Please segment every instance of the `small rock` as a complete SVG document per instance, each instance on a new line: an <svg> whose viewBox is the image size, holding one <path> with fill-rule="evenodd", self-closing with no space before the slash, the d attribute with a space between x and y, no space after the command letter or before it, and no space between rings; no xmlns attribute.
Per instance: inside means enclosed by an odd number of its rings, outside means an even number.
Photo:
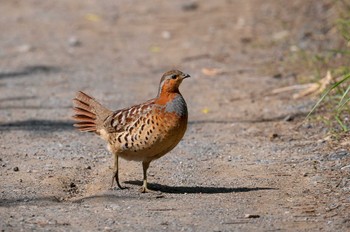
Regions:
<svg viewBox="0 0 350 232"><path fill-rule="evenodd" d="M32 46L27 44L22 44L24 45L21 45L17 47L17 51L21 53L25 53L29 52L33 50L33 47Z"/></svg>
<svg viewBox="0 0 350 232"><path fill-rule="evenodd" d="M162 38L165 39L170 39L171 37L171 33L168 31L163 31L161 34Z"/></svg>
<svg viewBox="0 0 350 232"><path fill-rule="evenodd" d="M91 166L87 166L86 169L91 170L92 169Z"/></svg>
<svg viewBox="0 0 350 232"><path fill-rule="evenodd" d="M246 44L251 43L252 42L252 38L250 37L244 37L240 39L241 43Z"/></svg>
<svg viewBox="0 0 350 232"><path fill-rule="evenodd" d="M279 135L277 133L273 133L269 136L270 140L272 140L279 137Z"/></svg>
<svg viewBox="0 0 350 232"><path fill-rule="evenodd" d="M283 120L289 122L289 121L293 121L294 119L295 118L291 115L287 115Z"/></svg>
<svg viewBox="0 0 350 232"><path fill-rule="evenodd" d="M341 170L345 170L350 171L350 165L349 165L342 167Z"/></svg>
<svg viewBox="0 0 350 232"><path fill-rule="evenodd" d="M245 218L260 218L260 215L254 214L245 214Z"/></svg>
<svg viewBox="0 0 350 232"><path fill-rule="evenodd" d="M112 204L108 207L111 209L117 211L121 209L122 208L118 205L116 204Z"/></svg>
<svg viewBox="0 0 350 232"><path fill-rule="evenodd" d="M311 129L313 126L310 124L305 124L304 123L303 128L307 129Z"/></svg>
<svg viewBox="0 0 350 232"><path fill-rule="evenodd" d="M193 11L197 9L198 9L199 6L197 2L189 2L182 5L182 10L187 11Z"/></svg>
<svg viewBox="0 0 350 232"><path fill-rule="evenodd" d="M54 169L52 165L45 165L44 170L49 171L53 171Z"/></svg>
<svg viewBox="0 0 350 232"><path fill-rule="evenodd" d="M73 36L69 38L68 41L69 46L73 47L80 46L81 44L81 42L77 37Z"/></svg>
<svg viewBox="0 0 350 232"><path fill-rule="evenodd" d="M273 77L273 78L278 79L282 78L282 74L280 73L276 73L278 74L274 74Z"/></svg>
<svg viewBox="0 0 350 232"><path fill-rule="evenodd" d="M13 171L18 172L19 170L19 168L18 167L15 167L14 166Z"/></svg>

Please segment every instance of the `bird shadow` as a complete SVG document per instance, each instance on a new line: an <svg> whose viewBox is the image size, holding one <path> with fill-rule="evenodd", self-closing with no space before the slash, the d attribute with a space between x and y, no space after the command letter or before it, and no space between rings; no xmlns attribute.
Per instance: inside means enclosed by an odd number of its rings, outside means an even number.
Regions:
<svg viewBox="0 0 350 232"><path fill-rule="evenodd" d="M171 186L153 183L148 183L148 186L150 190L158 191L162 193L177 194L209 194L230 193L249 192L253 191L274 190L278 190L278 188L264 187L256 187L252 188L246 187L238 187L234 188L228 187L219 187L197 186ZM142 185L142 181L126 181L125 184L137 185L141 186Z"/></svg>

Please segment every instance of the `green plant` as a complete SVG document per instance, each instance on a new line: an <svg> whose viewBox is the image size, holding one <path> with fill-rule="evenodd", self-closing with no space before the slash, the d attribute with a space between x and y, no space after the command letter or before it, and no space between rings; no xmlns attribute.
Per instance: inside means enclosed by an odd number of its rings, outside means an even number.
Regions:
<svg viewBox="0 0 350 232"><path fill-rule="evenodd" d="M350 6L344 4L345 11L340 13L340 18L336 20L336 26L339 34L343 39L341 47L338 49L334 49L329 51L334 57L339 56L342 58L335 63L336 68L332 68L332 74L340 77L336 79L335 83L325 90L322 94L320 98L313 107L309 113L306 118L309 118L312 113L323 103L326 105L331 107L331 115L341 128L345 132L349 131L349 127L350 107L350 66L349 62L350 50ZM326 63L332 62L331 58L330 60L326 60ZM323 64L325 60L320 60L316 63L322 62ZM314 56L318 59L320 56ZM319 68L315 71L319 72Z"/></svg>
<svg viewBox="0 0 350 232"><path fill-rule="evenodd" d="M316 103L308 114L306 118L309 118L310 116L316 109L325 99L326 97L330 95L331 91L337 90L338 94L337 95L341 94L337 104L335 108L335 113L334 118L346 133L349 129L342 119L342 114L345 110L349 110L348 102L349 103L350 102L350 98L348 95L350 91L350 85L346 86L345 92L341 87L343 83L345 83L350 82L350 73L346 73L341 80L334 83L334 84L324 91L320 98ZM332 102L332 97L330 99ZM337 99L338 98L333 98L333 99ZM347 111L344 113L348 113Z"/></svg>

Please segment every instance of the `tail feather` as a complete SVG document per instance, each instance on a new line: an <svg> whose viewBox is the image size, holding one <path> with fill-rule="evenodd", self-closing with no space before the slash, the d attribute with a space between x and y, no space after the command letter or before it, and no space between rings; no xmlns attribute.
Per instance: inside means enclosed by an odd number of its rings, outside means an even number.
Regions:
<svg viewBox="0 0 350 232"><path fill-rule="evenodd" d="M85 122L87 123L91 123L95 124L95 119L84 115L74 115L73 118L75 121Z"/></svg>
<svg viewBox="0 0 350 232"><path fill-rule="evenodd" d="M78 130L98 133L103 127L104 118L105 119L113 112L103 106L93 98L84 93L79 91L76 96L73 100L73 105L74 105L73 109L75 114L73 116L73 120L78 121L74 125Z"/></svg>
<svg viewBox="0 0 350 232"><path fill-rule="evenodd" d="M75 107L74 108L86 110L86 111L90 110L90 109L89 105L76 98L74 98L73 101Z"/></svg>
<svg viewBox="0 0 350 232"><path fill-rule="evenodd" d="M94 123L80 122L76 123L73 126L78 128L81 132L82 131L94 132L96 131L96 127Z"/></svg>
<svg viewBox="0 0 350 232"><path fill-rule="evenodd" d="M77 107L74 107L73 109L76 114L74 117L80 115L81 115L92 118L92 119L96 119L96 115L85 109Z"/></svg>

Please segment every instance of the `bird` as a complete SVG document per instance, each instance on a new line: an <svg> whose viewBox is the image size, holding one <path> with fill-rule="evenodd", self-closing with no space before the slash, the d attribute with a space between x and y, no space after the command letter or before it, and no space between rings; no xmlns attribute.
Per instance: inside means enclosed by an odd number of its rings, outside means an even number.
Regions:
<svg viewBox="0 0 350 232"><path fill-rule="evenodd" d="M94 98L79 90L73 100L73 108L74 112L73 119L76 121L74 125L79 131L95 133L107 142L107 147L114 157L114 170L112 178L112 188L115 180L119 189L126 189L119 183L119 165L118 161L120 157L126 160L142 162L143 172L143 183L140 192L154 192L148 188L147 179L147 171L151 162L163 156L173 149L180 141L186 132L188 120L188 112L187 105L182 95L178 89L183 80L191 76L178 70L170 70L163 74L160 81L156 97L141 104L134 105L130 107L112 111L101 104Z"/></svg>

